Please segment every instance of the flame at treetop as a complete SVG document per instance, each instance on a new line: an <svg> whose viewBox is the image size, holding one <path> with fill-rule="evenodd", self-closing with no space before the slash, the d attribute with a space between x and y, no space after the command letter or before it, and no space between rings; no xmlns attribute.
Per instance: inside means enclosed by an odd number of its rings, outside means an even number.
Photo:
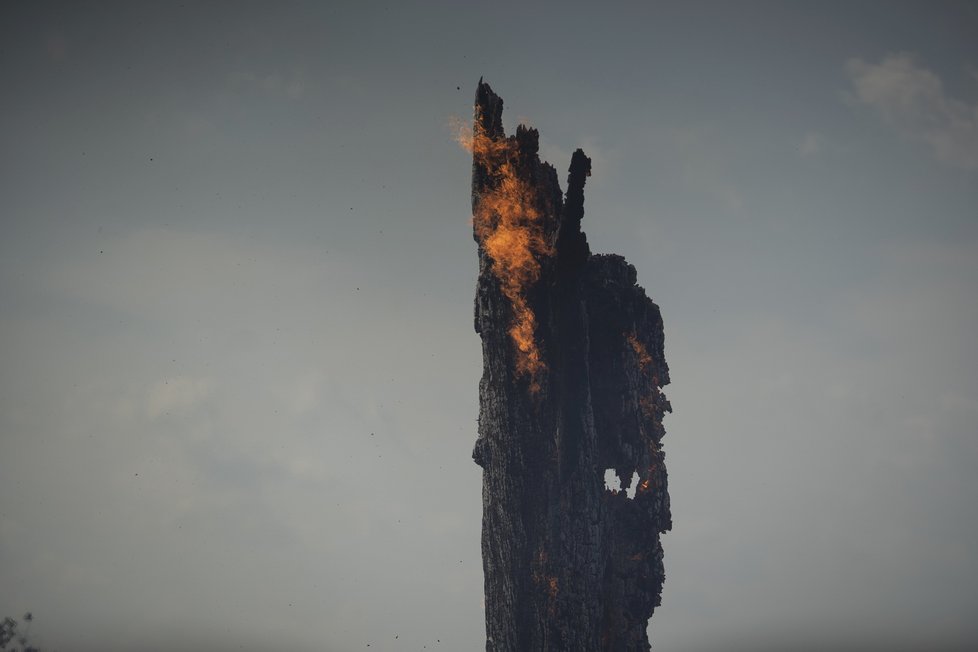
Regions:
<svg viewBox="0 0 978 652"><path fill-rule="evenodd" d="M476 236L492 261L492 270L512 307L513 317L509 333L517 349L516 370L518 375L530 375L530 391L535 394L540 389L539 374L547 368L535 339L536 317L525 296L528 288L539 279L541 268L537 256L552 256L554 251L543 234L543 216L537 206L538 198L533 186L517 174L516 163L519 152L515 139L493 139L486 132L478 114L472 134L460 130L458 141L497 179L497 186L484 191L479 198L473 217Z"/></svg>

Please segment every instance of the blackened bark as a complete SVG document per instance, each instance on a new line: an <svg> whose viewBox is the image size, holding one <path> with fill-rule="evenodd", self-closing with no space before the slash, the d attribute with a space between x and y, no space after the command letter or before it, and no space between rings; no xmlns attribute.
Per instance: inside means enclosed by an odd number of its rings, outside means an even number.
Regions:
<svg viewBox="0 0 978 652"><path fill-rule="evenodd" d="M539 160L537 131L521 127L507 139L501 121L503 102L481 79L476 94L475 135L507 153L503 156L474 155L472 197L477 222L500 218L487 208L511 173L532 190L526 208L537 216L535 224L549 248L534 254L540 275L523 289L527 305L535 317L534 339L545 367L536 374L521 373L517 360L521 354L511 335L515 304L504 292L503 267L488 250L484 228L476 225L480 270L475 305L475 329L482 337L484 370L480 385L479 434L472 457L484 469L482 546L485 581L486 651L650 650L646 625L659 601L664 574L659 535L672 527L662 440L662 416L671 407L659 388L670 381L663 353L663 330L659 309L636 283L636 270L618 255L591 255L582 227L585 178L590 175L590 161L580 149L572 156L566 197L562 194L554 167ZM604 473L614 468L623 485L618 493L605 488ZM634 472L639 484L633 498L626 496Z"/></svg>

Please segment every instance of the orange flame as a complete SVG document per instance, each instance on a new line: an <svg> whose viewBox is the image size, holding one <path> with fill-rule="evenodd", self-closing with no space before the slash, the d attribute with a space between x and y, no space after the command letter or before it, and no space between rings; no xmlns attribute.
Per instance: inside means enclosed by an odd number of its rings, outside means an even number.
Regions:
<svg viewBox="0 0 978 652"><path fill-rule="evenodd" d="M511 304L514 316L508 332L517 349L516 370L518 375L530 375L530 393L540 391L539 375L547 368L535 339L536 317L526 298L527 289L539 279L541 269L538 256L553 256L553 248L544 237L541 212L537 208L537 194L531 184L518 176L515 165L518 152L516 141L511 139L495 140L488 135L477 116L472 134L461 131L458 138L461 145L473 154L474 158L497 177L498 185L480 195L473 217L477 238L491 259L493 273L500 282L501 290Z"/></svg>
<svg viewBox="0 0 978 652"><path fill-rule="evenodd" d="M638 339L637 335L634 331L627 334L626 338L636 355L638 359L640 370L644 371L653 360L642 342Z"/></svg>

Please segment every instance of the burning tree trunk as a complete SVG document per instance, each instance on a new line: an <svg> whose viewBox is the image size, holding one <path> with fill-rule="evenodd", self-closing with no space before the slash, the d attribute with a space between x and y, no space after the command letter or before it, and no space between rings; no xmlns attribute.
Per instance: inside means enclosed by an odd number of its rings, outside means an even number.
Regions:
<svg viewBox="0 0 978 652"><path fill-rule="evenodd" d="M636 283L636 270L618 255L592 255L581 229L585 178L590 175L590 159L579 149L571 159L566 196L562 195L555 169L538 158L538 131L520 125L515 136L505 137L501 121L503 102L481 79L476 94L474 130L469 144L474 156L472 190L475 238L478 243L480 269L475 306L475 327L483 342L484 371L480 384L479 434L472 457L484 469L482 546L485 583L487 651L650 650L646 625L659 601L664 575L659 535L671 528L667 478L661 446L663 414L671 408L659 388L668 383L668 369L663 356L663 330L659 309ZM619 492L605 488L605 469L614 469L622 482Z"/></svg>

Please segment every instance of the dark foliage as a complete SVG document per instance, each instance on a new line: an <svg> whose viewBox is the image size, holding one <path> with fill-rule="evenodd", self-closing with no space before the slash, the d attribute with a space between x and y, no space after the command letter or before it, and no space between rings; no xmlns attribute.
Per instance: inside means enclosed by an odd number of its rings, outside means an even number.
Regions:
<svg viewBox="0 0 978 652"><path fill-rule="evenodd" d="M15 618L5 617L0 625L0 650L12 652L41 652L40 649L30 644L29 640L30 626L33 620L33 616L31 612L26 612L19 623Z"/></svg>

